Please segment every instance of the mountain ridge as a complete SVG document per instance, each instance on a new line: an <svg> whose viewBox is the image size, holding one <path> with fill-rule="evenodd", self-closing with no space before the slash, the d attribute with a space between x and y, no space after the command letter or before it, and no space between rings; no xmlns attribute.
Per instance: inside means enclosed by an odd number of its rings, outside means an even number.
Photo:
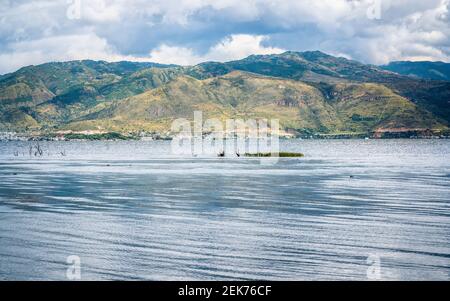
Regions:
<svg viewBox="0 0 450 301"><path fill-rule="evenodd" d="M380 67L382 68L400 74L414 77L424 79L433 80L450 81L450 63L447 63L439 61L431 62L433 61L418 61L414 62L410 61L395 61Z"/></svg>
<svg viewBox="0 0 450 301"><path fill-rule="evenodd" d="M193 66L181 66L126 62L112 63L88 60L46 64L22 68L15 72L0 77L0 130L53 132L90 130L128 132L150 131L169 132L171 121L177 117L192 118L193 110L203 110L205 115L221 119L243 117L280 119L283 128L298 134L361 134L389 130L400 130L447 131L450 123L450 82L418 79L385 70L379 67L329 55L319 51L301 52L290 51L276 55L253 55L243 59L224 63L206 62Z"/></svg>

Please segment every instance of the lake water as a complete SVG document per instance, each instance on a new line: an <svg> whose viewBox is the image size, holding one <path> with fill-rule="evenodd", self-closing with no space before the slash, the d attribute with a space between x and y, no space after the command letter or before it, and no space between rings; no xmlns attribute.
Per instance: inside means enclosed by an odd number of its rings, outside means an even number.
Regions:
<svg viewBox="0 0 450 301"><path fill-rule="evenodd" d="M81 280L363 280L380 278L384 280L450 280L450 140L291 140L281 142L281 150L304 152L305 158L281 159L277 164L265 165L256 159L220 158L184 158L170 155L170 142L40 142L44 154L39 158L29 155L30 142L0 142L0 280L66 280L67 258L73 255L81 258Z"/></svg>

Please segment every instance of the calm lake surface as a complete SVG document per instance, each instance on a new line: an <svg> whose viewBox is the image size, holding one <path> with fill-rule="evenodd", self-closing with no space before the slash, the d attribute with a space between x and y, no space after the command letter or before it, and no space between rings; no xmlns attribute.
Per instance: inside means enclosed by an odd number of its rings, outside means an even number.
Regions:
<svg viewBox="0 0 450 301"><path fill-rule="evenodd" d="M306 158L282 159L276 164L264 165L258 159L218 158L184 158L171 155L170 142L40 142L44 156L37 158L29 155L30 142L0 142L0 280L66 280L67 256L75 255L80 257L82 280L364 280L376 270L382 280L450 280L450 140L293 140L281 142L281 150L303 152Z"/></svg>

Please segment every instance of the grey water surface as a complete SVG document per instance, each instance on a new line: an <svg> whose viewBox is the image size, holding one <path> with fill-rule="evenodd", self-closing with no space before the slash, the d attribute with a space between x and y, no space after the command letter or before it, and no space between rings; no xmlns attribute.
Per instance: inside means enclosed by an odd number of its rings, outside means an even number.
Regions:
<svg viewBox="0 0 450 301"><path fill-rule="evenodd" d="M450 140L290 140L281 142L282 150L304 152L305 158L281 159L275 164L264 164L257 159L202 157L192 158L171 155L170 142L40 142L43 156L30 155L29 147L33 142L0 142L0 280L66 280L67 258L74 255L81 259L81 280L365 280L375 276L384 280L450 280Z"/></svg>

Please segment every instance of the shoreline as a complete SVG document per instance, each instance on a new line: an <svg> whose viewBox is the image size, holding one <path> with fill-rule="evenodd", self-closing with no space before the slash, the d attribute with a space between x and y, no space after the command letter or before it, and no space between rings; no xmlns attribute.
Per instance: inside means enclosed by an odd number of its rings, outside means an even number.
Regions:
<svg viewBox="0 0 450 301"><path fill-rule="evenodd" d="M142 130L125 132L121 131L92 130L78 131L66 131L32 130L26 131L0 130L0 141L162 141L166 140L170 141L179 136L179 132L169 131L146 131ZM400 127L398 128L380 128L367 132L316 132L306 129L283 129L278 133L278 137L282 140L299 139L312 140L333 140L354 139L358 140L381 139L450 139L450 129L411 128ZM233 131L222 132L223 139L235 139L242 138L239 132ZM216 139L213 132L202 132L202 139ZM254 139L251 133L245 132L245 140ZM272 137L267 133L267 138ZM193 135L191 138L196 139Z"/></svg>
<svg viewBox="0 0 450 301"><path fill-rule="evenodd" d="M32 131L28 132L0 131L0 141L170 141L177 137L177 133L169 132L145 132L141 131L137 132L91 131L73 132L75 131L61 132L50 132ZM300 139L307 140L357 140L400 139L450 139L450 130L413 129L400 128L398 129L379 129L375 131L362 133L343 132L339 133L319 133L300 131L295 132L291 131L284 132L278 136L282 140ZM225 133L224 139L235 139L239 138L235 132ZM210 133L203 133L203 139L214 138ZM246 135L245 140L252 139Z"/></svg>
<svg viewBox="0 0 450 301"><path fill-rule="evenodd" d="M134 137L129 137L117 139L89 138L63 139L45 136L40 136L26 137L22 137L10 138L4 139L0 138L0 142L87 142L102 141L106 142L131 141L139 142L172 141L174 137L154 138L147 138L141 139ZM284 137L280 137L280 140L446 140L450 139L450 136L432 136L394 137L372 137L338 136L329 137L317 136L312 137L294 137L290 138ZM225 138L225 140L231 140L237 138Z"/></svg>

